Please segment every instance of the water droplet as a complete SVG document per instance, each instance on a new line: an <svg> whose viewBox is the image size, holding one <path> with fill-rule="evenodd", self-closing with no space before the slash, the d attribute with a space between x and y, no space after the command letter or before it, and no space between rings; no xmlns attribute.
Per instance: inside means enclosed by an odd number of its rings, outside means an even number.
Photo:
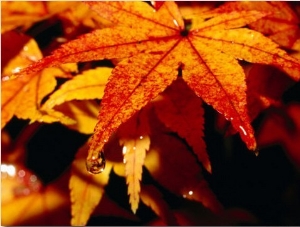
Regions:
<svg viewBox="0 0 300 227"><path fill-rule="evenodd" d="M256 150L255 149L254 153L256 157L259 155L259 149L257 147Z"/></svg>
<svg viewBox="0 0 300 227"><path fill-rule="evenodd" d="M100 152L99 152L97 157L93 156L92 157L92 158L87 160L86 163L86 167L89 172L93 174L97 174L103 172L105 168L105 163L106 163L103 150Z"/></svg>
<svg viewBox="0 0 300 227"><path fill-rule="evenodd" d="M143 136L138 137L141 139L143 139Z"/></svg>
<svg viewBox="0 0 300 227"><path fill-rule="evenodd" d="M189 191L188 193L189 195L193 195L193 191Z"/></svg>

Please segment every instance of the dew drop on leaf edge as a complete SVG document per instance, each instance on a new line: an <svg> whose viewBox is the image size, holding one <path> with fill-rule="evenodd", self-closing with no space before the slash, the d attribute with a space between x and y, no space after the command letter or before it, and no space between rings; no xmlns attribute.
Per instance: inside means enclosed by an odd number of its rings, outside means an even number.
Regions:
<svg viewBox="0 0 300 227"><path fill-rule="evenodd" d="M106 164L104 153L102 150L101 152L99 152L97 157L93 156L92 157L91 159L87 159L86 161L86 165L87 171L93 174L98 174L104 171L105 167L105 162Z"/></svg>
<svg viewBox="0 0 300 227"><path fill-rule="evenodd" d="M256 150L255 149L254 153L256 157L259 155L259 149L257 147Z"/></svg>

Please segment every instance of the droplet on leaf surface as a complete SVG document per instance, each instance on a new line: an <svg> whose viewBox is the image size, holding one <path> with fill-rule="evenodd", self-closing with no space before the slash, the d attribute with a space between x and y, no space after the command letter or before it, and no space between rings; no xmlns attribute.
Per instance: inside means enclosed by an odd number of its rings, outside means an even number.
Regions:
<svg viewBox="0 0 300 227"><path fill-rule="evenodd" d="M247 133L243 126L239 126L239 127L242 131L245 136L247 136Z"/></svg>
<svg viewBox="0 0 300 227"><path fill-rule="evenodd" d="M89 172L93 174L97 174L103 172L105 168L105 159L104 152L103 151L99 152L97 157L93 155L91 159L87 159L86 163L86 167Z"/></svg>

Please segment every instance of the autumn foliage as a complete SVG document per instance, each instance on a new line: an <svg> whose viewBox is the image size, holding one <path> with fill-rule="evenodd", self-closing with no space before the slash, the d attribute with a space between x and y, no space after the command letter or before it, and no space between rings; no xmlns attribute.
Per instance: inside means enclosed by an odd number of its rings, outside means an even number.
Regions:
<svg viewBox="0 0 300 227"><path fill-rule="evenodd" d="M248 158L259 159L266 146L280 144L299 178L300 154L299 88L300 72L300 33L299 26L300 8L298 3L270 2L101 2L2 2L2 50L1 54L2 72L1 92L2 162L2 192L2 224L7 225L20 224L55 225L88 225L94 217L113 216L129 221L131 225L137 224L158 225L214 225L259 224L261 219L245 209L227 206L212 181L219 170L216 157L223 154L219 151L212 149L212 143L219 143L224 151L232 152L235 146L245 150ZM44 125L60 125L66 130L81 136L79 141L72 140L76 145L75 151L64 148L73 162L65 165L65 171L53 182L43 185L36 175L26 166L26 154L31 137ZM12 140L11 130L20 119L26 125L17 138ZM125 194L125 205L110 196L109 189L118 194ZM284 96L297 88L296 93L289 102L285 102ZM31 201L36 201L32 208L24 212ZM223 135L215 141L216 136L209 137L212 130L215 135ZM118 187L118 180L123 182L127 188ZM151 218L145 218L142 213L149 213ZM14 210L15 204L19 204L20 209ZM299 223L299 218L292 223L287 224ZM60 215L61 219L53 218Z"/></svg>

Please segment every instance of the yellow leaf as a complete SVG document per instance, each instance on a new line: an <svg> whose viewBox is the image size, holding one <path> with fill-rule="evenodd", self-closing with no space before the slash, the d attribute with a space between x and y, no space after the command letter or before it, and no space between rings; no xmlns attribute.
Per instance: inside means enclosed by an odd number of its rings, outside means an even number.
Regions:
<svg viewBox="0 0 300 227"><path fill-rule="evenodd" d="M30 1L12 2L8 1L4 2L1 1L1 31L2 33L9 30L13 29L19 26L23 26L27 28L35 22L39 20L46 14L45 8L43 2L28 2Z"/></svg>
<svg viewBox="0 0 300 227"><path fill-rule="evenodd" d="M65 74L65 72L58 68L48 68L39 73L40 74L23 76L12 80L5 80L5 76L17 71L31 63L40 59L42 56L37 44L33 39L30 39L16 56L8 62L3 70L2 86L1 93L1 104L2 110L1 127L3 128L8 121L15 115L22 119L29 119L32 121L37 121L51 123L49 122L60 121L65 124L71 124L75 123L73 120L56 111L52 110L45 112L40 110L40 105L44 97L48 94L53 91L56 85L56 81L54 76Z"/></svg>
<svg viewBox="0 0 300 227"><path fill-rule="evenodd" d="M43 109L50 109L57 105L67 101L70 101L75 99L79 100L88 99L101 99L103 95L105 86L111 73L112 69L107 67L98 67L98 68L85 71L80 75L75 76L73 79L66 82L54 93L50 97L43 106Z"/></svg>
<svg viewBox="0 0 300 227"><path fill-rule="evenodd" d="M39 107L42 100L48 93L52 92L56 85L56 81L52 74L52 69L48 68L43 71L41 75L31 77L29 81L25 85L22 89L21 95L22 97L17 109L16 108L15 115L18 117L24 119L30 119L33 121L38 120L43 121L47 121L51 122L55 119L47 118L43 118L43 114L40 112ZM12 85L13 87L16 81L12 81Z"/></svg>
<svg viewBox="0 0 300 227"><path fill-rule="evenodd" d="M78 67L76 63L68 63L60 65L60 68L65 72L72 72L70 73L75 72L77 73L78 71Z"/></svg>
<svg viewBox="0 0 300 227"><path fill-rule="evenodd" d="M140 182L142 177L142 169L146 155L146 150L149 150L150 145L149 130L148 120L146 115L147 111L144 110L136 114L120 127L118 132L120 144L123 146L123 152L125 167L126 182L128 185L129 203L130 201L132 211L135 213L138 207L139 201L140 186Z"/></svg>
<svg viewBox="0 0 300 227"><path fill-rule="evenodd" d="M74 100L72 101L66 102L62 104L55 107L55 110L57 110L66 116L70 118L75 120L76 122L75 124L67 125L67 127L85 134L92 134L94 130L94 128L97 122L97 115L99 111L99 106L95 101L91 100L86 100L80 101Z"/></svg>
<svg viewBox="0 0 300 227"><path fill-rule="evenodd" d="M150 141L149 136L144 136L141 140L140 138L129 140L120 140L121 145L123 145L124 162L126 166L125 169L126 178L126 182L128 185L128 193L130 197L129 202L130 202L132 210L135 214L138 207L139 201L140 185L140 181L142 177L142 169L147 150L149 149Z"/></svg>
<svg viewBox="0 0 300 227"><path fill-rule="evenodd" d="M106 171L99 175L90 174L86 170L85 158L88 148L86 143L78 152L75 159L72 164L71 177L69 182L70 194L72 203L71 208L72 216L71 225L76 226L81 226L86 224L95 208L99 203L104 193L104 188L108 183L110 171L113 165L109 162L106 162Z"/></svg>
<svg viewBox="0 0 300 227"><path fill-rule="evenodd" d="M2 33L15 28L20 27L27 29L34 23L45 19L59 12L61 12L77 4L76 2L58 2L36 1L7 1L5 2L1 2L1 31Z"/></svg>

